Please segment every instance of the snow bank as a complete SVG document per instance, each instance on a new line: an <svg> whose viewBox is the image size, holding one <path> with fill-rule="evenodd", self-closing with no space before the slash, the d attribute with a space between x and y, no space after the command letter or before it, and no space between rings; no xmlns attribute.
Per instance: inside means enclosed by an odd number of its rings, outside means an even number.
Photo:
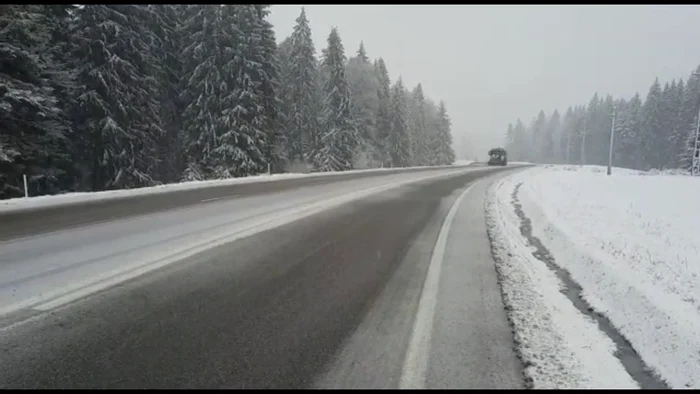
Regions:
<svg viewBox="0 0 700 394"><path fill-rule="evenodd" d="M581 314L561 291L562 283L547 266L532 255L534 250L520 232L520 220L516 215L511 196L520 172L494 183L488 192L486 217L504 300L510 321L513 326L519 355L524 363L526 378L535 389L560 388L639 388L613 354L615 346L611 339L604 335L593 320Z"/></svg>
<svg viewBox="0 0 700 394"><path fill-rule="evenodd" d="M673 388L700 388L700 199L700 179L686 176L644 172L614 168L611 176L605 176L605 167L586 166L573 168L567 165L531 169L514 175L511 182L523 182L520 194L524 212L532 222L533 234L543 242L561 267L569 271L573 279L582 286L584 299L598 312L604 314L633 347L645 362Z"/></svg>
<svg viewBox="0 0 700 394"><path fill-rule="evenodd" d="M391 168L384 168L364 170L354 170L339 172L302 173L266 174L246 177L217 180L183 182L142 188L95 192L69 193L58 195L0 200L0 212L16 210L55 206L70 204L76 204L91 201L115 199L136 196L151 195L163 193L213 187L218 187L292 179L325 176L335 176L343 174L366 173L392 171L409 171L424 168L450 168L470 165L472 161L463 161L450 166Z"/></svg>
<svg viewBox="0 0 700 394"><path fill-rule="evenodd" d="M471 160L467 160L459 159L461 160L456 160L453 166L466 166L471 164L475 161Z"/></svg>

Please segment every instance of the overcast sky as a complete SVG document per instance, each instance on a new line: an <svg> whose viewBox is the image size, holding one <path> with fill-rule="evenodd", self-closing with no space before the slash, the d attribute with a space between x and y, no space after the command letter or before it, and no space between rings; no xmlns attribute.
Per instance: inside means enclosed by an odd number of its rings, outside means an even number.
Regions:
<svg viewBox="0 0 700 394"><path fill-rule="evenodd" d="M700 6L539 6L403 5L399 6L359 5L307 5L306 9L318 56L333 26L337 26L347 54L353 57L362 40L370 58L384 57L393 83L399 74L409 89L421 82L427 96L436 101L444 99L453 123L452 129L457 149L464 136L480 151L502 142L508 123L520 118L527 124L542 108L548 115L556 108L563 113L569 105L586 104L594 92L628 98L638 91L644 96L657 75L661 82L681 77L685 79L700 63ZM301 6L278 5L271 7L272 13L269 19L275 26L278 42L290 35Z"/></svg>

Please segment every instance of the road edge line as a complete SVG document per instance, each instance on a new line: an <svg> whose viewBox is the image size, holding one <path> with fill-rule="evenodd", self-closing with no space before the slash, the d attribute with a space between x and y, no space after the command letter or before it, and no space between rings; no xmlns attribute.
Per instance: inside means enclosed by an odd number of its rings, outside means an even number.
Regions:
<svg viewBox="0 0 700 394"><path fill-rule="evenodd" d="M432 253L421 295L412 331L401 372L399 383L399 389L424 389L427 374L430 346L441 272L448 235L457 212L464 198L476 185L484 181L480 179L473 182L460 194L452 205L442 224L437 240Z"/></svg>

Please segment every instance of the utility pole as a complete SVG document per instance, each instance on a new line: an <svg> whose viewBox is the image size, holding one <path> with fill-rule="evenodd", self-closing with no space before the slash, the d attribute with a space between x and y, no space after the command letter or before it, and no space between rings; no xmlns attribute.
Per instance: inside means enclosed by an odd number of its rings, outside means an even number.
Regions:
<svg viewBox="0 0 700 394"><path fill-rule="evenodd" d="M613 151L614 138L615 128L616 110L615 106L613 106L612 117L612 124L610 133L609 154L607 169L607 175L610 176L611 174Z"/></svg>

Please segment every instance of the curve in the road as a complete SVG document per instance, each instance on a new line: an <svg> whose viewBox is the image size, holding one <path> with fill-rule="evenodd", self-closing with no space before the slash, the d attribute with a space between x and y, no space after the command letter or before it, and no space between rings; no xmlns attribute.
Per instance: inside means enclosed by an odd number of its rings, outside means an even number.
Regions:
<svg viewBox="0 0 700 394"><path fill-rule="evenodd" d="M50 232L63 229L160 212L223 199L257 195L356 179L375 177L384 177L404 173L412 173L444 171L446 167L428 167L377 171L362 171L347 173L336 173L327 175L254 182L220 186L209 186L191 189L167 191L162 193L125 195L118 198L101 199L47 206L28 207L18 210L0 211L0 242L31 235Z"/></svg>
<svg viewBox="0 0 700 394"><path fill-rule="evenodd" d="M466 184L484 176L488 172L467 172L459 175L409 185L326 211L200 254L186 263L167 267L73 304L63 306L42 317L0 332L0 388L305 388L313 386L317 376L329 366L350 335L355 331L387 283L394 275L412 244L436 213L443 199Z"/></svg>

